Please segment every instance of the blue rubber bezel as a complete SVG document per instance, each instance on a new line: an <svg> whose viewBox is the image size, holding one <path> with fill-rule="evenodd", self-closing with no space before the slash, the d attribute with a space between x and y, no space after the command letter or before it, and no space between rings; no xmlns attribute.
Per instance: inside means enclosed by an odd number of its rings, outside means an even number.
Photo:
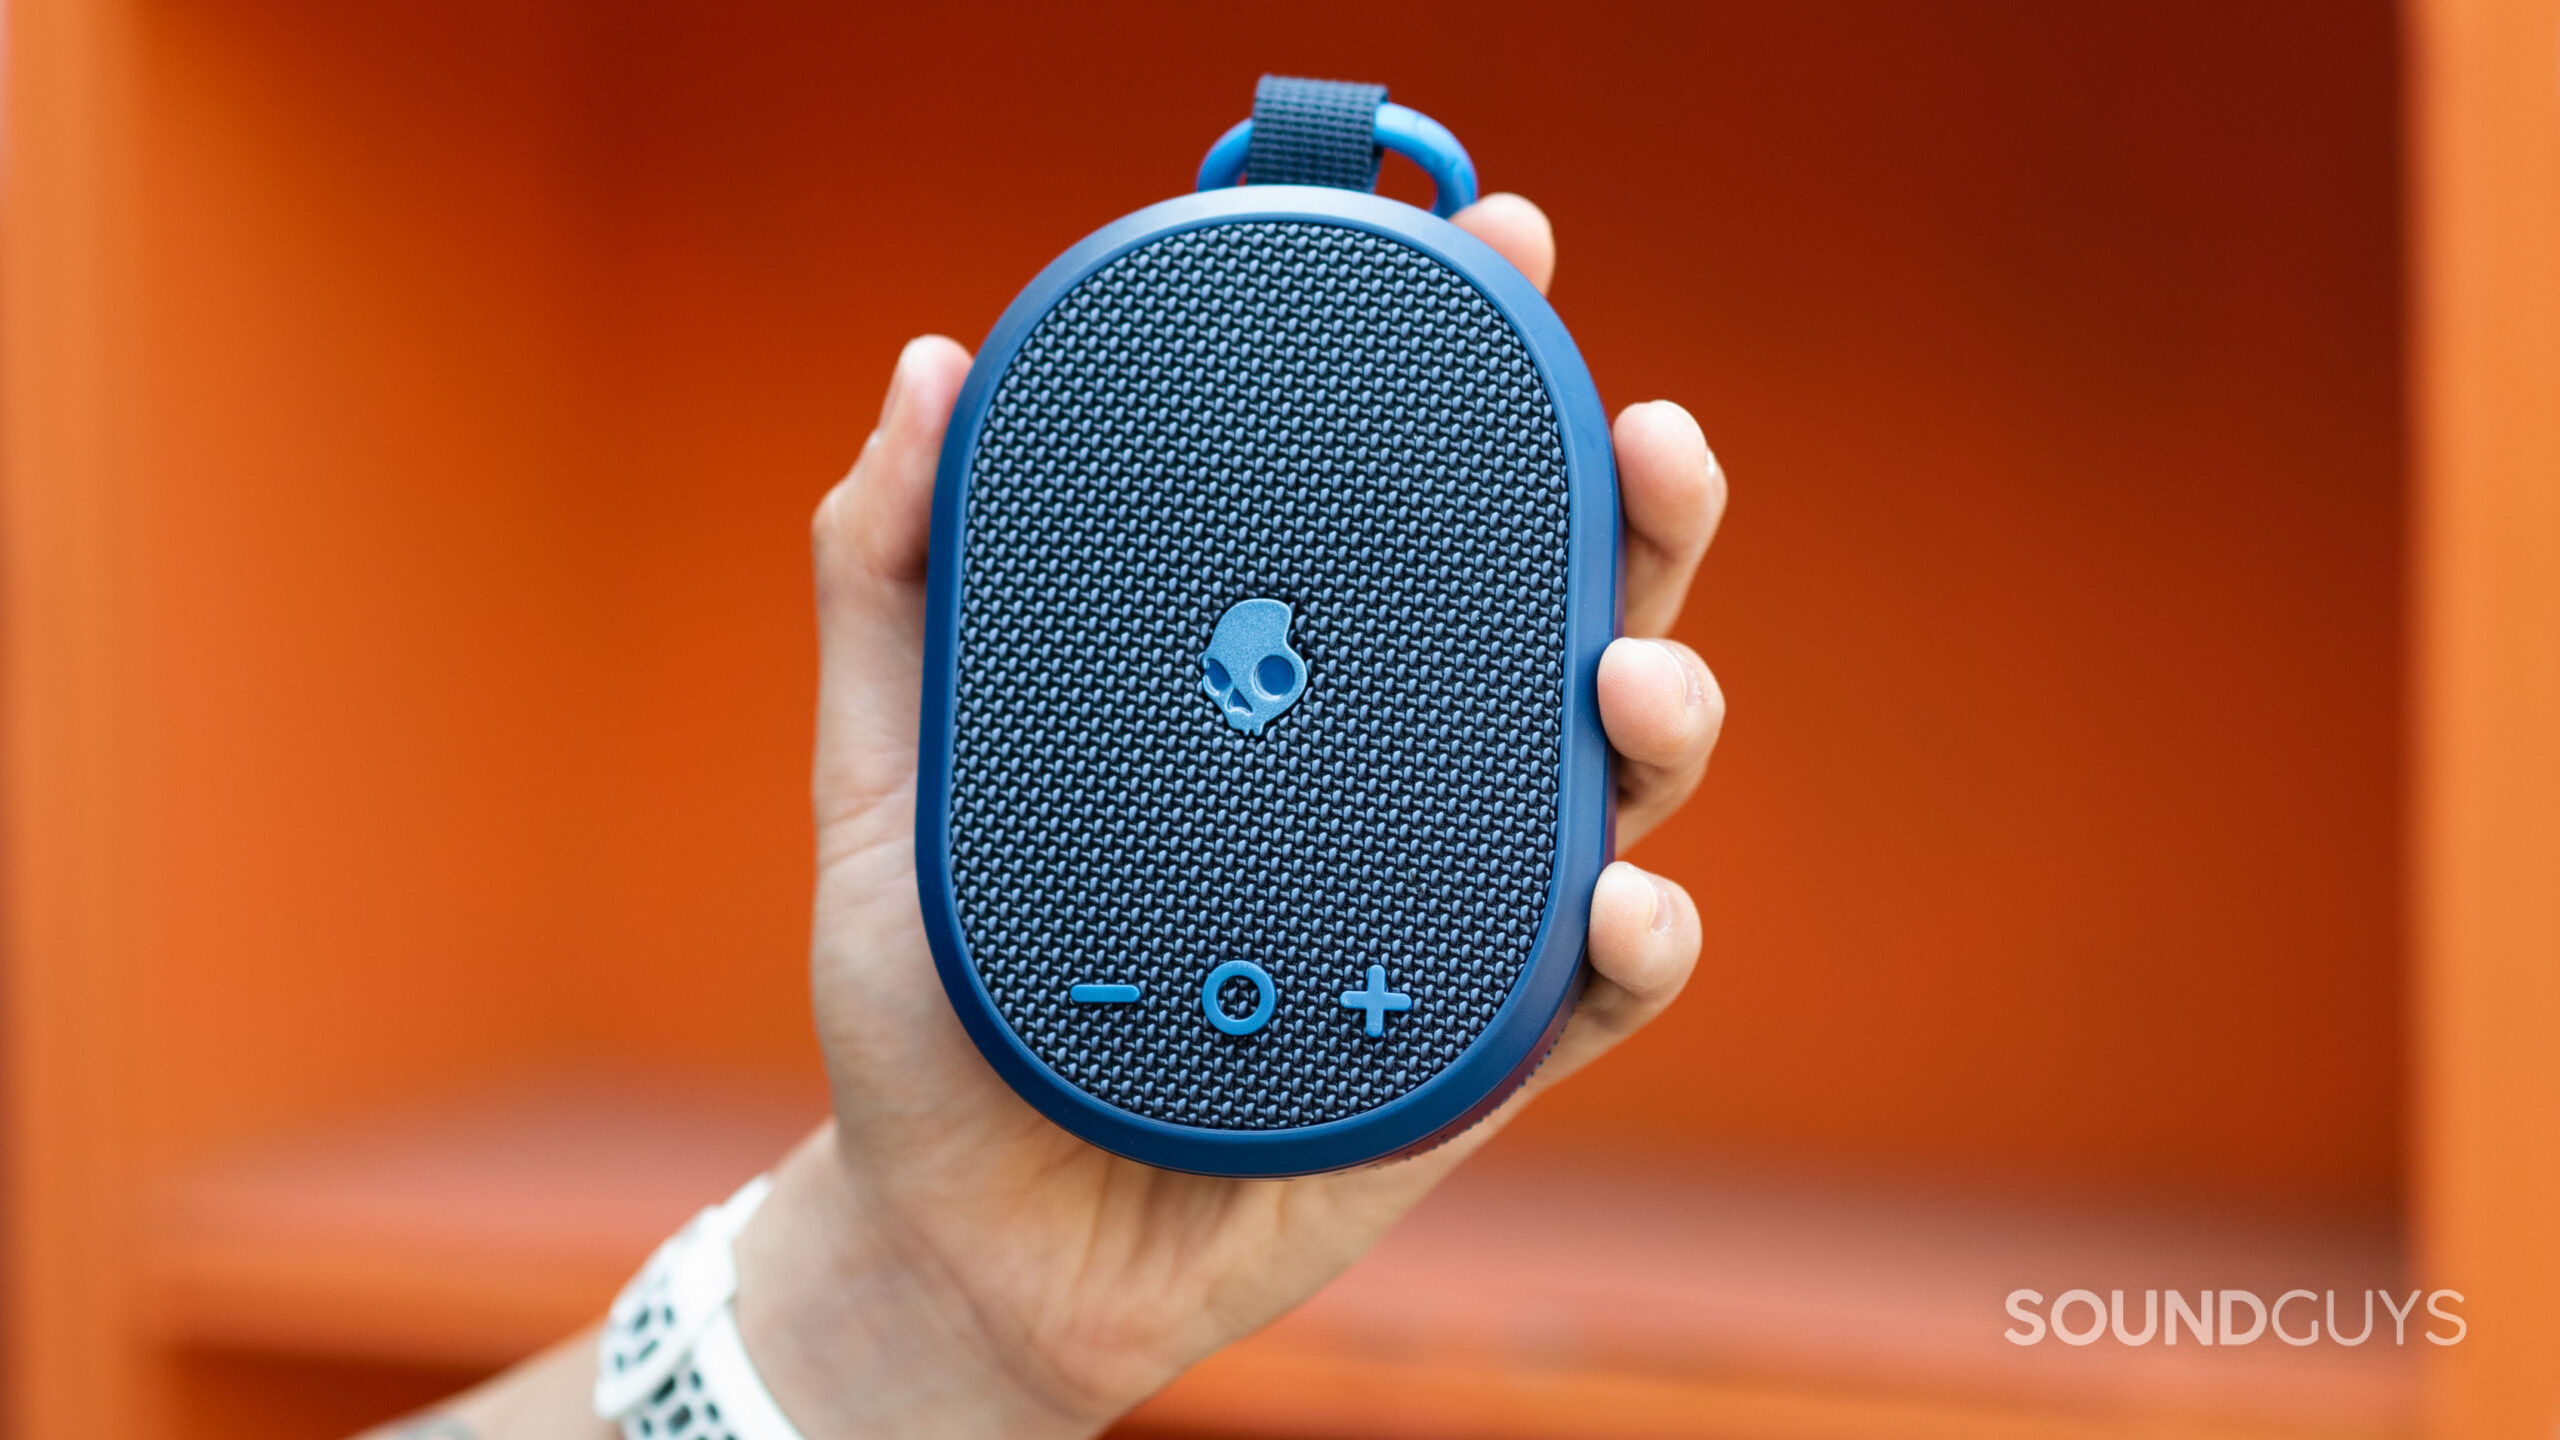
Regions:
<svg viewBox="0 0 2560 1440"><path fill-rule="evenodd" d="M1280 1176L1334 1170L1427 1147L1474 1123L1526 1078L1552 1044L1579 989L1592 888L1613 847L1611 760L1597 711L1598 660L1620 625L1619 504L1606 416L1584 362L1564 325L1533 285L1493 249L1455 226L1402 202L1346 189L1272 185L1206 191L1147 207L1088 236L1044 269L1008 307L982 346L960 393L940 459L932 511L916 815L916 871L925 930L945 989L970 1038L1012 1088L1061 1127L1107 1150L1167 1169L1231 1176ZM966 546L967 487L980 425L1017 350L1054 304L1088 276L1137 246L1183 231L1251 220L1343 225L1405 243L1437 260L1474 285L1520 333L1557 410L1569 478L1567 670L1555 863L1546 907L1522 975L1485 1030L1447 1068L1399 1098L1357 1116L1314 1126L1272 1131L1218 1130L1165 1123L1111 1105L1072 1085L1029 1049L996 1009L968 955L951 886L949 834L953 720L957 680L959 587Z"/></svg>

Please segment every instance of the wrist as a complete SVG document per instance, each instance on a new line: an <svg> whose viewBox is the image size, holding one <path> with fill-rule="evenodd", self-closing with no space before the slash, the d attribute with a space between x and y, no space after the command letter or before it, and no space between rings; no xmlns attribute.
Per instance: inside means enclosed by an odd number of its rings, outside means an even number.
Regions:
<svg viewBox="0 0 2560 1440"><path fill-rule="evenodd" d="M1070 1440L1097 1434L1115 1415L1081 1413L1037 1381L1033 1366L990 1333L971 1303L862 1194L840 1159L832 1122L792 1151L772 1174L773 1190L735 1245L738 1327L748 1355L777 1403L807 1440L906 1436Z"/></svg>

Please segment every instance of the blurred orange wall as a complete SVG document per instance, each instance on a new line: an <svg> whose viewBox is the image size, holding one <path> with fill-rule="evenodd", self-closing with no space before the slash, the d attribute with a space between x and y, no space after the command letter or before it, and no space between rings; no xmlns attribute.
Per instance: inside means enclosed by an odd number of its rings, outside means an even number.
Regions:
<svg viewBox="0 0 2560 1440"><path fill-rule="evenodd" d="M2560 10L2554 0L2426 0L2412 7L2413 310L2412 395L2417 431L2414 857L2418 1138L2412 1204L2420 1269L2466 1288L2473 1325L2466 1343L2431 1354L2430 1434L2544 1440L2560 1425L2560 1001L2560 615L2560 243L2560 78L2553 65Z"/></svg>
<svg viewBox="0 0 2560 1440"><path fill-rule="evenodd" d="M1735 719L1705 800L1646 857L1695 884L1712 920L1709 966L1681 1014L1532 1122L1530 1143L1670 1146L2387 1206L2397 1161L2398 424L2391 23L2381 7L1597 8L1564 25L1539 10L1309 11L1283 30L1179 7L925 14L826 7L468 7L456 13L246 2L145 8L137 359L153 380L140 466L157 935L145 983L158 1129L177 1150L485 1072L646 1045L706 1066L810 1072L800 992L809 655L802 517L857 445L897 340L925 328L976 338L1022 278L1086 228L1179 187L1203 140L1240 109L1258 67L1381 76L1469 139L1491 184L1532 193L1555 214L1565 254L1556 296L1613 398L1682 397L1707 420L1740 499L1683 630L1723 671Z"/></svg>
<svg viewBox="0 0 2560 1440"><path fill-rule="evenodd" d="M12 90L13 263L77 278L14 351L19 369L77 354L64 409L18 418L17 473L58 461L51 437L110 435L75 470L83 521L12 583L89 639L17 661L17 752L54 765L14 801L21 833L81 835L57 868L16 874L19 944L45 946L112 912L64 1005L126 1057L60 1130L22 1141L59 1205L236 1143L541 1072L643 1054L685 1073L814 1088L803 986L810 650L804 516L857 449L899 340L932 328L975 340L1034 269L1095 224L1177 190L1264 69L1378 78L1464 136L1488 181L1546 205L1564 248L1555 298L1615 403L1668 394L1699 412L1735 480L1735 510L1681 628L1723 674L1734 718L1703 799L1641 856L1694 886L1709 918L1709 959L1677 1014L1535 1113L1515 1141L2387 1212L2397 1204L2401 1142L2402 431L2395 22L2387 4L1656 5L895 7L466 1L424 9L279 0L20 1L11 44L52 67Z"/></svg>

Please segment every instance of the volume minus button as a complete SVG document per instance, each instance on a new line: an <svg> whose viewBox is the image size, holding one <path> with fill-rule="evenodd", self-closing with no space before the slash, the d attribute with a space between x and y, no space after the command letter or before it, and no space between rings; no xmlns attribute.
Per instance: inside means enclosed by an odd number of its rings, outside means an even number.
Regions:
<svg viewBox="0 0 2560 1440"><path fill-rule="evenodd" d="M1133 1003L1141 998L1141 990L1137 985L1109 983L1095 984L1075 984L1071 987L1069 999L1076 1003L1112 1004Z"/></svg>

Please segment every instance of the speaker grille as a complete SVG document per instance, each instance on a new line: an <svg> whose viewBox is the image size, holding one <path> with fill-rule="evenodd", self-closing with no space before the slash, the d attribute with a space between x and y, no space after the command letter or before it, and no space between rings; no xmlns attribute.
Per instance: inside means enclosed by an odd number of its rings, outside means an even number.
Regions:
<svg viewBox="0 0 2560 1440"><path fill-rule="evenodd" d="M1196 228L1139 246L1076 285L1037 324L1010 363L981 422L969 477L950 797L951 869L962 936L998 1010L1030 1049L1076 1086L1138 1115L1199 1128L1264 1131L1345 1119L1403 1095L1447 1066L1488 1024L1529 958L1554 856L1566 625L1567 474L1555 410L1519 335L1470 283L1417 249L1341 225L1250 221ZM1221 615L1251 597L1287 602L1307 681L1303 697L1257 736L1234 729L1201 687L1203 657ZM1206 1023L1200 987L1213 967L1242 958L1274 978L1276 1010L1260 1031L1231 1036ZM1412 1003L1373 1038L1341 994L1362 988L1371 963ZM1135 1004L1074 1002L1076 984L1137 985ZM1250 983L1232 980L1231 1014L1250 1009Z"/></svg>

